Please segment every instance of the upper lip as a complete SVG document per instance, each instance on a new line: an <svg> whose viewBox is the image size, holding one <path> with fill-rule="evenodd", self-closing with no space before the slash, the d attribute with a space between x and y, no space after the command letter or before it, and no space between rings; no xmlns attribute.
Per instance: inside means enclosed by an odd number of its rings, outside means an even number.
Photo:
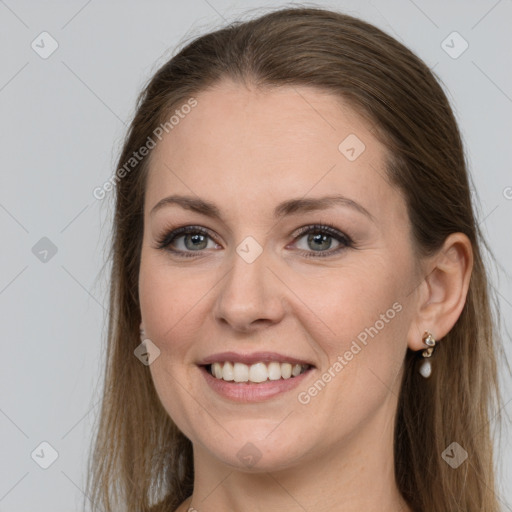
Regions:
<svg viewBox="0 0 512 512"><path fill-rule="evenodd" d="M223 352L208 356L198 363L200 365L209 365L215 363L222 363L228 361L234 363L238 362L248 365L254 364L259 362L268 363L273 362L297 364L314 366L314 364L303 359L273 352L259 352L251 353Z"/></svg>

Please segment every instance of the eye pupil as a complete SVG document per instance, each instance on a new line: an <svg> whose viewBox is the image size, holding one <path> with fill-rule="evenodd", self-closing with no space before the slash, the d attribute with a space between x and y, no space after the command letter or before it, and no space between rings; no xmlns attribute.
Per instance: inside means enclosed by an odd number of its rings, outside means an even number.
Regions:
<svg viewBox="0 0 512 512"><path fill-rule="evenodd" d="M189 234L185 236L185 246L189 249L195 250L198 249L202 249L206 247L206 245L202 246L205 242L206 237L204 235L200 234L195 234L191 235ZM188 241L191 240L192 242L192 246L188 246L187 241Z"/></svg>
<svg viewBox="0 0 512 512"><path fill-rule="evenodd" d="M332 242L332 238L330 235L322 234L321 233L313 235L311 233L308 237L308 243L313 242L316 244L323 244L322 246L315 248L312 249L315 250L322 250L329 249L331 246ZM328 240L328 243L326 243L326 240Z"/></svg>

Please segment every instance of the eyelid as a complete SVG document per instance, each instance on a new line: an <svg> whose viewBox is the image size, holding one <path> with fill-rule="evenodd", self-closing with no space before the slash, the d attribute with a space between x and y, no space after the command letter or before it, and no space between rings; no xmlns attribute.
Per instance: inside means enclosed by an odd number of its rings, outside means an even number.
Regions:
<svg viewBox="0 0 512 512"><path fill-rule="evenodd" d="M156 238L156 248L164 249L171 244L174 240L183 235L190 233L198 233L207 236L217 243L216 238L212 231L208 229L201 226L195 225L185 225L180 227L164 229L163 234ZM184 252L182 251L170 251L177 253ZM186 251L189 252L195 252L193 251Z"/></svg>
<svg viewBox="0 0 512 512"><path fill-rule="evenodd" d="M318 231L326 233L336 238L341 238L349 244L353 244L352 238L329 223L322 223L320 224L315 224L304 226L300 228L292 235L295 241L297 238L309 233L312 232Z"/></svg>
<svg viewBox="0 0 512 512"><path fill-rule="evenodd" d="M306 258L318 259L339 256L340 254L348 249L357 248L351 237L338 229L327 222L304 226L295 231L293 243L294 244L304 236L310 233L321 233L326 234L337 241L340 245L338 248L326 250L327 251L318 251L298 249L297 250L299 254Z"/></svg>

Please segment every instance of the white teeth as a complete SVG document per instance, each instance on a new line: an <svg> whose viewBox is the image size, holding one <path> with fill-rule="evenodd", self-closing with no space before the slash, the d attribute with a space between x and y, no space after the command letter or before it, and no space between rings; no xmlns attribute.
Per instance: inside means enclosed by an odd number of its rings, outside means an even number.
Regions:
<svg viewBox="0 0 512 512"><path fill-rule="evenodd" d="M233 365L229 362L225 362L222 370L222 374L221 376L216 378L223 378L223 380L228 381L233 381L234 379L234 369Z"/></svg>
<svg viewBox="0 0 512 512"><path fill-rule="evenodd" d="M281 379L281 367L280 363L276 362L271 362L268 366L268 371L269 379L272 380L277 380Z"/></svg>
<svg viewBox="0 0 512 512"><path fill-rule="evenodd" d="M222 378L223 374L223 371L221 366L220 363L213 363L212 368L212 372L215 377L219 379Z"/></svg>
<svg viewBox="0 0 512 512"><path fill-rule="evenodd" d="M268 364L261 362L250 365L251 366L241 363L232 363L228 361L223 363L216 362L211 365L211 373L215 378L227 381L234 381L240 383L248 382L259 383L269 380L274 381L282 379L287 379L298 376L308 369L309 365L305 365L286 363L272 362Z"/></svg>
<svg viewBox="0 0 512 512"><path fill-rule="evenodd" d="M291 377L292 371L292 365L289 363L282 363L281 366L281 374L282 378L287 379Z"/></svg>
<svg viewBox="0 0 512 512"><path fill-rule="evenodd" d="M266 381L268 378L268 373L267 366L263 363L257 363L250 366L249 373L249 381L258 383Z"/></svg>
<svg viewBox="0 0 512 512"><path fill-rule="evenodd" d="M247 382L249 379L249 368L247 365L240 363L235 363L234 366L234 378L235 382Z"/></svg>

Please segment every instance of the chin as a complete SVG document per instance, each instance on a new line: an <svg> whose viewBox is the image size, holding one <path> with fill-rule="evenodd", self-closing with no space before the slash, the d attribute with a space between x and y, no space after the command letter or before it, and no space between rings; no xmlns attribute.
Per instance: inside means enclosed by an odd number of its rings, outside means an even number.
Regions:
<svg viewBox="0 0 512 512"><path fill-rule="evenodd" d="M245 422L236 430L229 430L233 437L223 431L217 439L213 436L203 433L198 436L198 444L204 447L209 452L209 456L226 465L243 472L253 473L278 471L287 469L297 465L306 455L304 433L290 433L289 429L276 432L285 425L276 428L276 423L264 420L259 428L255 428L252 420L253 428L242 428L252 422ZM194 446L198 446L193 440Z"/></svg>

